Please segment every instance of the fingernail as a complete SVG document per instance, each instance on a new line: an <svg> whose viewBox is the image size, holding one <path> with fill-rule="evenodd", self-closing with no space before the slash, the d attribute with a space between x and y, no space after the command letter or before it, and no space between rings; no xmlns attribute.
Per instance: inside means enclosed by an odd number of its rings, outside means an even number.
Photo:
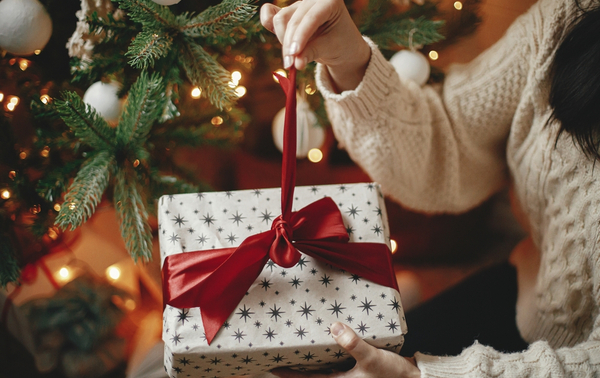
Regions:
<svg viewBox="0 0 600 378"><path fill-rule="evenodd" d="M289 55L285 55L287 56L284 56L284 68L290 68L293 63L293 57Z"/></svg>
<svg viewBox="0 0 600 378"><path fill-rule="evenodd" d="M298 52L299 48L299 44L296 42L292 42L289 48L289 53L290 55L294 55Z"/></svg>
<svg viewBox="0 0 600 378"><path fill-rule="evenodd" d="M336 337L340 336L344 331L344 327L341 323L337 322L335 324L334 322L330 328L331 333Z"/></svg>

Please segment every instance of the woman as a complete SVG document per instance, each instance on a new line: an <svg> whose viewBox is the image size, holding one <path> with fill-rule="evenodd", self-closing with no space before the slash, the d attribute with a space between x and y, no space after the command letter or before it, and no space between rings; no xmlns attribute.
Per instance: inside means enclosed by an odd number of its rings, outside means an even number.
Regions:
<svg viewBox="0 0 600 378"><path fill-rule="evenodd" d="M318 61L316 76L336 138L352 157L391 198L414 210L431 213L459 213L473 208L507 185L512 189L515 212L529 235L510 256L517 269L518 295L515 318L521 337L530 344L526 351L506 354L476 342L457 355L444 357L415 353L414 358L405 358L367 345L348 327L336 322L331 328L335 340L358 360L354 369L332 375L336 377L522 377L600 376L600 183L596 166L600 129L600 13L597 0L541 0L515 21L502 39L469 64L451 67L442 86L421 86L401 80L370 39L361 37L341 0L304 0L282 9L266 3L261 10L262 25L274 32L282 43L285 65L303 69L309 61ZM292 371L275 372L286 377L303 376Z"/></svg>

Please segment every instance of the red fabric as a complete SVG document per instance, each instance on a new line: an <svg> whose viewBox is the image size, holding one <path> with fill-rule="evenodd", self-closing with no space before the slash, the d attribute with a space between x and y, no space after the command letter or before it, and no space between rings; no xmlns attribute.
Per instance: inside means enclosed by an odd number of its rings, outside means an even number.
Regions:
<svg viewBox="0 0 600 378"><path fill-rule="evenodd" d="M180 308L200 307L206 338L209 344L258 276L269 258L278 265L287 268L293 267L300 259L298 250L321 261L358 275L381 285L398 289L389 250L384 243L348 243L349 239L340 211L331 198L327 197L317 201L295 212L291 212L295 185L296 155L296 109L295 68L290 71L290 79L277 75L287 97L284 136L284 147L282 177L282 215L274 220L271 230L249 237L241 243L239 247L190 252L167 256L163 264L163 299L165 304Z"/></svg>

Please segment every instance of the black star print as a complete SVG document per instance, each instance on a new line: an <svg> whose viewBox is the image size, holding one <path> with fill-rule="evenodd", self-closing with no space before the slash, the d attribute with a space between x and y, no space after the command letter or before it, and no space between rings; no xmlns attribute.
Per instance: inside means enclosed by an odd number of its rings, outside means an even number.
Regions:
<svg viewBox="0 0 600 378"><path fill-rule="evenodd" d="M266 278L262 278L264 279L260 282L260 286L265 289L266 292L271 286L273 284L268 280Z"/></svg>
<svg viewBox="0 0 600 378"><path fill-rule="evenodd" d="M384 299L388 296L384 293L381 293L380 297L383 299Z"/></svg>
<svg viewBox="0 0 600 378"><path fill-rule="evenodd" d="M354 295L351 295L350 299L353 301L355 301L357 297L355 296L357 295L352 294Z"/></svg>
<svg viewBox="0 0 600 378"><path fill-rule="evenodd" d="M266 267L270 268L272 273L274 267L275 267L276 264L271 260L268 260L267 264L266 262Z"/></svg>
<svg viewBox="0 0 600 378"><path fill-rule="evenodd" d="M251 308L246 308L246 306L244 303L243 308L239 308L240 312L236 313L236 315L241 315L240 318L241 320L243 317L246 324L247 318L251 318L251 315L255 313L254 312L250 312Z"/></svg>
<svg viewBox="0 0 600 378"><path fill-rule="evenodd" d="M197 238L197 240L203 247L206 242L207 242L209 238L203 234L201 236Z"/></svg>
<svg viewBox="0 0 600 378"><path fill-rule="evenodd" d="M312 312L317 311L313 309L311 309L312 305L307 305L306 301L304 305L305 306L300 306L301 308L301 310L296 311L302 313L301 316L305 316L308 321L308 315L312 316Z"/></svg>
<svg viewBox="0 0 600 378"><path fill-rule="evenodd" d="M180 363L184 366L185 366L191 363L192 362L188 359L184 357L180 359L179 358L179 363Z"/></svg>
<svg viewBox="0 0 600 378"><path fill-rule="evenodd" d="M316 354L312 354L311 352L308 352L308 354L304 354L303 359L307 361L308 361L316 357Z"/></svg>
<svg viewBox="0 0 600 378"><path fill-rule="evenodd" d="M291 327L293 324L293 322L292 321L288 319L289 320L286 320L285 324L287 327Z"/></svg>
<svg viewBox="0 0 600 378"><path fill-rule="evenodd" d="M261 302L259 302L259 304L262 308L263 307L267 304L265 302L261 300Z"/></svg>
<svg viewBox="0 0 600 378"><path fill-rule="evenodd" d="M224 229L222 227L218 227L217 230L218 233L220 233L224 231Z"/></svg>
<svg viewBox="0 0 600 378"><path fill-rule="evenodd" d="M272 356L274 357L270 360L273 361L275 363L277 363L282 362L285 358L286 357L282 356L278 353L277 356Z"/></svg>
<svg viewBox="0 0 600 378"><path fill-rule="evenodd" d="M237 210L235 214L232 218L229 219L233 221L234 224L235 222L238 227L239 225L239 223L243 223L243 219L245 219L246 218L241 215L243 214L239 214Z"/></svg>
<svg viewBox="0 0 600 378"><path fill-rule="evenodd" d="M293 287L297 289L301 284L304 281L302 281L298 278L295 275L291 282L290 280L288 283L290 283Z"/></svg>
<svg viewBox="0 0 600 378"><path fill-rule="evenodd" d="M281 317L281 314L286 312L282 311L281 312L281 307L277 308L276 304L272 307L274 308L270 308L271 311L270 312L266 312L269 314L271 318L274 318L277 323L278 317Z"/></svg>
<svg viewBox="0 0 600 378"><path fill-rule="evenodd" d="M180 238L177 234L173 233L170 237L169 239L173 244L177 243L180 239Z"/></svg>
<svg viewBox="0 0 600 378"><path fill-rule="evenodd" d="M179 367L173 367L173 369L176 373L180 374L183 370Z"/></svg>
<svg viewBox="0 0 600 378"><path fill-rule="evenodd" d="M338 304L336 299L333 305L332 303L330 310L329 308L328 310L332 311L332 315L335 314L337 319L338 316L339 318L339 314L344 313L341 311L347 308L343 307L342 308L342 303Z"/></svg>
<svg viewBox="0 0 600 378"><path fill-rule="evenodd" d="M285 269L280 272L281 276L285 277L287 275L287 271Z"/></svg>
<svg viewBox="0 0 600 378"><path fill-rule="evenodd" d="M335 353L331 356L334 357L337 359L344 357L346 354L346 352L345 352L340 349L340 350L337 351L339 352L333 352Z"/></svg>
<svg viewBox="0 0 600 378"><path fill-rule="evenodd" d="M318 270L314 268L312 268L310 272L312 275L316 275L318 272Z"/></svg>
<svg viewBox="0 0 600 378"><path fill-rule="evenodd" d="M233 194L231 191L226 191L225 194L228 198L231 198Z"/></svg>
<svg viewBox="0 0 600 378"><path fill-rule="evenodd" d="M273 341L272 340L277 334L277 333L269 327L265 334L263 334L267 339L268 337L269 341Z"/></svg>
<svg viewBox="0 0 600 378"><path fill-rule="evenodd" d="M325 274L324 274L319 281L320 283L321 281L322 285L325 285L325 287L333 281L330 276L328 276Z"/></svg>
<svg viewBox="0 0 600 378"><path fill-rule="evenodd" d="M260 328L262 325L262 323L261 322L257 320L258 321L255 321L254 325L256 328Z"/></svg>
<svg viewBox="0 0 600 378"><path fill-rule="evenodd" d="M354 233L355 229L354 230L351 226L347 226L346 229L347 233L350 235L352 235Z"/></svg>
<svg viewBox="0 0 600 378"><path fill-rule="evenodd" d="M361 213L361 210L360 210L353 205L351 205L351 206L346 213L350 216L352 216L354 220L356 216L356 214L357 216L360 211Z"/></svg>
<svg viewBox="0 0 600 378"><path fill-rule="evenodd" d="M254 227L251 225L249 225L245 228L249 231L252 231Z"/></svg>
<svg viewBox="0 0 600 378"><path fill-rule="evenodd" d="M339 189L343 194L347 189L348 188L344 185L340 185L339 188Z"/></svg>
<svg viewBox="0 0 600 378"><path fill-rule="evenodd" d="M221 363L222 360L217 358L216 356L215 358L214 358L211 360L210 361L211 364L218 365L220 363Z"/></svg>
<svg viewBox="0 0 600 378"><path fill-rule="evenodd" d="M245 358L242 358L242 362L248 364L254 362L254 359L252 358L247 355Z"/></svg>
<svg viewBox="0 0 600 378"><path fill-rule="evenodd" d="M384 316L382 313L378 313L376 317L377 317L377 319L381 320L385 317Z"/></svg>
<svg viewBox="0 0 600 378"><path fill-rule="evenodd" d="M194 324L192 327L193 330L196 331L199 329L199 325L198 324Z"/></svg>
<svg viewBox="0 0 600 378"><path fill-rule="evenodd" d="M237 236L233 235L233 233L229 233L231 234L227 236L227 240L232 244L234 244L237 239Z"/></svg>
<svg viewBox="0 0 600 378"><path fill-rule="evenodd" d="M226 322L223 324L223 328L224 326L227 330L231 325L228 321L224 321Z"/></svg>
<svg viewBox="0 0 600 378"><path fill-rule="evenodd" d="M185 325L185 321L189 321L188 317L189 318L193 317L190 315L189 314L189 309L182 309L178 314L178 321L181 321L183 325L184 323Z"/></svg>
<svg viewBox="0 0 600 378"><path fill-rule="evenodd" d="M323 297L320 299L320 301L323 305L327 300Z"/></svg>
<svg viewBox="0 0 600 378"><path fill-rule="evenodd" d="M394 333L396 332L394 331L398 329L398 325L395 321L391 320L390 321L386 327L391 331Z"/></svg>
<svg viewBox="0 0 600 378"><path fill-rule="evenodd" d="M306 259L303 255L299 260L296 266L299 266L302 272L304 266L306 266L308 261Z"/></svg>
<svg viewBox="0 0 600 378"><path fill-rule="evenodd" d="M180 227L186 222L184 219L184 217L182 217L178 214L175 218L172 219L175 223L176 224Z"/></svg>
<svg viewBox="0 0 600 378"><path fill-rule="evenodd" d="M171 339L173 341L174 345L176 345L184 338L179 334L174 334Z"/></svg>
<svg viewBox="0 0 600 378"><path fill-rule="evenodd" d="M192 234L196 231L192 228L189 228L188 231L188 233Z"/></svg>
<svg viewBox="0 0 600 378"><path fill-rule="evenodd" d="M271 213L266 210L261 214L262 221L266 222L267 224L271 221L273 217Z"/></svg>
<svg viewBox="0 0 600 378"><path fill-rule="evenodd" d="M321 325L323 322L323 318L322 320L319 316L319 318L317 318L315 322L319 325Z"/></svg>
<svg viewBox="0 0 600 378"><path fill-rule="evenodd" d="M363 313L365 310L367 313L367 315L369 315L369 311L373 311L373 307L375 307L377 306L372 304L371 305L372 301L368 301L366 297L365 298L365 302L361 301L361 305L357 307L362 308Z"/></svg>
<svg viewBox="0 0 600 378"><path fill-rule="evenodd" d="M375 207L377 208L373 211L376 212L377 216L382 217L382 209L378 207Z"/></svg>
<svg viewBox="0 0 600 378"><path fill-rule="evenodd" d="M298 328L296 328L296 332L293 333L295 334L302 339L305 337L308 332L307 332L305 328L302 328L301 326Z"/></svg>
<svg viewBox="0 0 600 378"><path fill-rule="evenodd" d="M363 221L365 224L369 223L369 219L365 217L363 220Z"/></svg>
<svg viewBox="0 0 600 378"><path fill-rule="evenodd" d="M236 333L235 331L233 335L234 339L238 340L238 342L241 342L245 336L248 336L242 332L244 331L240 331L239 327Z"/></svg>
<svg viewBox="0 0 600 378"><path fill-rule="evenodd" d="M204 223L210 226L212 224L217 220L208 213L202 219Z"/></svg>
<svg viewBox="0 0 600 378"><path fill-rule="evenodd" d="M379 225L375 225L372 229L372 230L378 237L383 231L383 230Z"/></svg>
<svg viewBox="0 0 600 378"><path fill-rule="evenodd" d="M361 277L360 276L355 274L351 274L351 277L348 279L351 279L356 285L361 279Z"/></svg>
<svg viewBox="0 0 600 378"><path fill-rule="evenodd" d="M319 188L315 186L312 186L310 189L310 191L314 194L316 194L319 190Z"/></svg>
<svg viewBox="0 0 600 378"><path fill-rule="evenodd" d="M401 306L400 302L394 297L394 298L390 300L390 304L387 305L390 306L398 313Z"/></svg>
<svg viewBox="0 0 600 378"><path fill-rule="evenodd" d="M367 329L371 327L369 327L361 321L361 322L355 329L363 335L364 335L366 331L367 333Z"/></svg>
<svg viewBox="0 0 600 378"><path fill-rule="evenodd" d="M289 302L292 306L296 304L296 302L293 298L292 300L289 301L291 302Z"/></svg>
<svg viewBox="0 0 600 378"><path fill-rule="evenodd" d="M262 191L258 189L256 189L253 191L254 195L256 195L258 198L262 193Z"/></svg>

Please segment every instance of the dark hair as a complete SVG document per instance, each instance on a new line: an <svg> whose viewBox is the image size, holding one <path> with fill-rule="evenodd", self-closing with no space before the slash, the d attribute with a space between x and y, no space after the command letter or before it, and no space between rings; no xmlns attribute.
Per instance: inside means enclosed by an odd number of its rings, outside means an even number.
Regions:
<svg viewBox="0 0 600 378"><path fill-rule="evenodd" d="M551 69L551 86L549 100L552 112L549 122L557 119L560 123L559 136L566 131L588 157L600 160L600 7L595 5L594 9L583 10L580 6L581 12L575 20L557 50Z"/></svg>

